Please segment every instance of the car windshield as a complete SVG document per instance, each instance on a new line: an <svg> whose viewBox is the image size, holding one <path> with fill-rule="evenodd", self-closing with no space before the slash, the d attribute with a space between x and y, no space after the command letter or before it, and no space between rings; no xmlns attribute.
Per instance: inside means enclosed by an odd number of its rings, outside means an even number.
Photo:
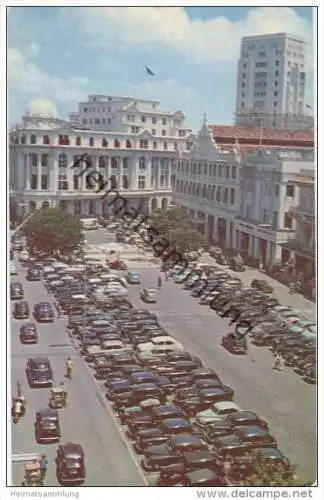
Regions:
<svg viewBox="0 0 324 500"><path fill-rule="evenodd" d="M79 461L75 459L69 458L67 459L66 460L66 467L69 469L73 469L80 468L80 461Z"/></svg>
<svg viewBox="0 0 324 500"><path fill-rule="evenodd" d="M48 366L44 365L39 365L35 366L35 371L38 372L48 372L50 371Z"/></svg>

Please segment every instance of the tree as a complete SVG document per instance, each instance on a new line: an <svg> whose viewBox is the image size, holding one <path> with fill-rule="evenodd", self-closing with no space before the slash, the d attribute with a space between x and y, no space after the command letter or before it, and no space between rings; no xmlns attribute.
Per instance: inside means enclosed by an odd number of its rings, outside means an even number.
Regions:
<svg viewBox="0 0 324 500"><path fill-rule="evenodd" d="M244 485L249 486L292 486L294 483L294 478L293 469L290 464L278 463L274 460L270 460L257 453L253 453L248 458L245 464Z"/></svg>
<svg viewBox="0 0 324 500"><path fill-rule="evenodd" d="M54 255L57 251L66 253L72 250L79 244L81 237L81 229L78 220L67 212L63 210L55 208L45 208L36 212L27 223L24 230L27 238L27 242L29 247L45 253L49 255Z"/></svg>
<svg viewBox="0 0 324 500"><path fill-rule="evenodd" d="M205 237L193 227L192 222L189 217L186 209L181 207L174 207L167 210L157 210L150 216L150 226L156 230L160 236L164 238L169 242L171 247L175 249L184 255L190 252L195 252L205 245Z"/></svg>

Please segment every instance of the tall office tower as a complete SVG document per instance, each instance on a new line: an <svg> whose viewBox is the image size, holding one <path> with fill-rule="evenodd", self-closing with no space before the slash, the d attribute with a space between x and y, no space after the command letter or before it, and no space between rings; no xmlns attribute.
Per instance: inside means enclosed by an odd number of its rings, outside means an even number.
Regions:
<svg viewBox="0 0 324 500"><path fill-rule="evenodd" d="M306 43L302 38L285 33L244 37L241 42L238 64L236 106L236 124L269 128L292 129L309 128L313 126L313 120L311 110L305 102L306 70Z"/></svg>

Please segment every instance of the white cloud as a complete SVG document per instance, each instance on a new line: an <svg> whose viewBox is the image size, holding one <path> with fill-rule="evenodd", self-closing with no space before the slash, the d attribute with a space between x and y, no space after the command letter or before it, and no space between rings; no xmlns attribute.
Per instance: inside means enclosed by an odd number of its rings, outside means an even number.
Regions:
<svg viewBox="0 0 324 500"><path fill-rule="evenodd" d="M243 20L232 21L224 17L217 17L206 20L190 20L185 10L180 7L89 7L78 9L72 9L72 16L77 16L77 22L81 23L83 32L87 34L90 38L108 41L115 38L127 44L137 45L150 44L160 44L187 56L197 62L235 61L238 57L240 40L243 36L282 32L292 33L301 36L311 43L309 49L311 54L311 46L313 35L312 25L304 18L298 15L291 7L263 7L251 9Z"/></svg>
<svg viewBox="0 0 324 500"><path fill-rule="evenodd" d="M51 75L39 67L34 63L25 58L17 49L8 48L8 79L9 89L37 97L47 96L53 100L68 104L69 103L74 106L76 102L81 101L86 97L87 93L88 79L82 76L78 77L72 77L64 79L57 77Z"/></svg>
<svg viewBox="0 0 324 500"><path fill-rule="evenodd" d="M36 56L38 55L40 51L40 47L39 45L35 43L31 43L28 47L28 54L31 56Z"/></svg>

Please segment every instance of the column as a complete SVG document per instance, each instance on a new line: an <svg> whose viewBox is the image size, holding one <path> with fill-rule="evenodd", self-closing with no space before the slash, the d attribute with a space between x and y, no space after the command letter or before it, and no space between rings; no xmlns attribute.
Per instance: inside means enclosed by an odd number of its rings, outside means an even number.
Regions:
<svg viewBox="0 0 324 500"><path fill-rule="evenodd" d="M237 232L238 232L235 228L233 223L232 238L232 248L235 249L237 248Z"/></svg>
<svg viewBox="0 0 324 500"><path fill-rule="evenodd" d="M260 258L259 243L259 239L258 237L254 237L254 256L257 260L258 259Z"/></svg>
<svg viewBox="0 0 324 500"><path fill-rule="evenodd" d="M267 241L266 250L266 265L269 265L271 262L271 245L270 241Z"/></svg>
<svg viewBox="0 0 324 500"><path fill-rule="evenodd" d="M230 221L228 220L226 220L226 240L225 245L228 249L230 246Z"/></svg>
<svg viewBox="0 0 324 500"><path fill-rule="evenodd" d="M236 249L237 249L239 253L241 249L241 232L242 231L238 230L236 232L236 238L237 244Z"/></svg>
<svg viewBox="0 0 324 500"><path fill-rule="evenodd" d="M68 187L68 191L74 191L74 184L73 179L74 171L71 167L73 160L73 158L71 154L69 153L67 153L67 166L68 164L67 171L67 177Z"/></svg>
<svg viewBox="0 0 324 500"><path fill-rule="evenodd" d="M250 234L249 236L248 247L248 255L251 256L253 255L254 237L254 236Z"/></svg>
<svg viewBox="0 0 324 500"><path fill-rule="evenodd" d="M42 170L41 163L41 154L37 154L37 186L37 190L40 190L41 188L41 168Z"/></svg>
<svg viewBox="0 0 324 500"><path fill-rule="evenodd" d="M156 188L159 189L161 188L160 181L161 166L162 158L158 158L157 165L157 184Z"/></svg>
<svg viewBox="0 0 324 500"><path fill-rule="evenodd" d="M172 168L172 163L173 163L171 158L168 158L168 173L167 186L170 190L171 186L171 182Z"/></svg>
<svg viewBox="0 0 324 500"><path fill-rule="evenodd" d="M214 231L213 238L215 242L218 242L218 218L216 217L214 217Z"/></svg>
<svg viewBox="0 0 324 500"><path fill-rule="evenodd" d="M30 152L27 156L26 167L26 189L29 190L31 189L30 183L31 171L31 155Z"/></svg>
<svg viewBox="0 0 324 500"><path fill-rule="evenodd" d="M111 168L111 157L107 156L106 159L105 177L105 181L106 179L108 183L109 183L107 187L110 187Z"/></svg>
<svg viewBox="0 0 324 500"><path fill-rule="evenodd" d="M118 170L119 172L117 181L119 190L123 190L123 159L124 158L120 157L118 159Z"/></svg>

